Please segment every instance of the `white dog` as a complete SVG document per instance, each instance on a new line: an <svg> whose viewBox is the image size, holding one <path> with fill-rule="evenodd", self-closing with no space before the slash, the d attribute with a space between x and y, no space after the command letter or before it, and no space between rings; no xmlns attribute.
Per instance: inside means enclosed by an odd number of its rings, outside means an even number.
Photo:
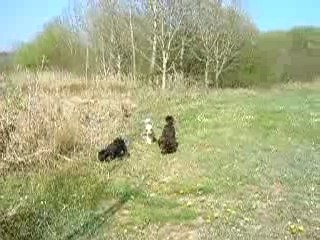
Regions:
<svg viewBox="0 0 320 240"><path fill-rule="evenodd" d="M154 133L153 128L152 122L150 118L147 118L143 121L145 125L144 133L143 131L142 136L144 140L145 140L147 144L151 144L156 141L157 141Z"/></svg>

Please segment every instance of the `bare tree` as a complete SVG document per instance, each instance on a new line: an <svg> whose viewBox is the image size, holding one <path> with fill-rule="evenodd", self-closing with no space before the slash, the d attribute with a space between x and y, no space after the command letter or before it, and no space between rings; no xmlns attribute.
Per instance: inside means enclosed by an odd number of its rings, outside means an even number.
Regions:
<svg viewBox="0 0 320 240"><path fill-rule="evenodd" d="M174 51L173 41L177 36L177 34L181 29L183 25L183 21L187 15L186 7L181 0L174 1L170 0L159 0L159 18L160 30L157 36L158 41L161 52L162 70L161 68L162 75L161 88L164 89L166 88L167 74L168 70L174 65L168 66L168 61Z"/></svg>
<svg viewBox="0 0 320 240"><path fill-rule="evenodd" d="M162 75L161 85L162 89L166 89L167 73L174 66L169 64L169 60L174 51L175 46L173 44L182 25L186 12L183 4L183 0L179 0L175 1L171 0L143 0L138 2L144 9L144 13L150 25L149 28L143 25L140 34L144 31L144 34L149 41L151 46L151 56L148 57L140 48L138 51L142 56L150 62L149 74L154 74L156 66Z"/></svg>
<svg viewBox="0 0 320 240"><path fill-rule="evenodd" d="M184 76L184 72L183 71L184 67L185 57L188 53L187 54L187 49L192 46L193 41L195 40L196 34L196 29L193 22L196 18L195 19L195 14L197 14L197 8L198 4L196 1L192 0L184 0L180 2L181 6L182 9L183 7L184 14L185 12L184 18L179 30L178 40L180 44L179 57L179 61L178 65L180 69L180 73L182 77Z"/></svg>
<svg viewBox="0 0 320 240"><path fill-rule="evenodd" d="M151 58L149 74L153 74L155 66L156 61L157 49L157 41L158 27L159 15L158 11L159 9L157 0L149 0L149 4L152 16L152 49Z"/></svg>
<svg viewBox="0 0 320 240"><path fill-rule="evenodd" d="M200 9L201 13L201 17L197 19L196 23L197 23L199 27L198 31L200 46L200 54L195 52L195 56L201 61L204 62L205 69L204 70L205 74L204 79L206 87L210 86L209 74L212 70L214 74L216 88L220 87L221 75L229 70L236 61L240 54L240 51L248 39L251 35L246 28L245 21L240 12L234 5L223 7L222 8L221 3L207 1L205 5Z"/></svg>
<svg viewBox="0 0 320 240"><path fill-rule="evenodd" d="M121 75L130 72L135 80L137 73L149 73L152 77L156 73L160 73L162 90L167 88L169 75L176 72L177 66L182 76L186 73L195 75L199 73L199 68L204 70L204 80L207 87L213 82L217 87L221 86L222 76L231 69L235 69L236 64L243 46L250 36L247 30L246 21L235 6L239 0L231 0L227 1L217 0L132 0L128 1L116 0L86 0L87 4L81 12L79 21L72 19L76 27L82 29L88 38L88 43L85 55L97 61L95 65L87 63L88 67L96 67L106 78L109 73ZM214 82L210 79L213 74ZM233 5L227 5L230 1Z"/></svg>
<svg viewBox="0 0 320 240"><path fill-rule="evenodd" d="M130 28L131 41L132 51L132 74L134 82L136 81L136 56L135 51L136 51L135 47L134 34L133 26L132 15L132 10L133 6L132 5L132 0L130 3L130 18L129 22Z"/></svg>
<svg viewBox="0 0 320 240"><path fill-rule="evenodd" d="M124 4L122 6L119 0L98 0L96 1L90 0L90 7L92 14L87 17L91 27L89 30L89 34L95 46L98 46L98 53L100 61L105 73L110 72L121 77L123 73L123 65L125 61L128 61L128 54L131 45L132 47L132 35L130 27L127 23L131 23L130 19L131 15L126 13ZM108 70L106 69L106 65L108 65Z"/></svg>

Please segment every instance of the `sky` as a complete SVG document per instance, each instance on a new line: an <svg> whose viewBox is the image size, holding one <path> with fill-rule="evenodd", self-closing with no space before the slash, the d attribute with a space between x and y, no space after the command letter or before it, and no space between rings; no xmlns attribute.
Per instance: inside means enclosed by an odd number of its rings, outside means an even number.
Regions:
<svg viewBox="0 0 320 240"><path fill-rule="evenodd" d="M0 50L9 50L17 44L23 42L32 40L37 33L42 30L43 25L54 17L62 13L63 10L68 7L68 0L0 0Z"/></svg>
<svg viewBox="0 0 320 240"><path fill-rule="evenodd" d="M320 0L276 0L247 0L245 6L249 14L257 26L261 31L280 30L287 30L295 26L320 26L320 16L319 12L320 8Z"/></svg>
<svg viewBox="0 0 320 240"><path fill-rule="evenodd" d="M43 0L0 0L0 51L12 49L18 43L32 40L39 31L41 31L44 24L54 17L62 13L62 11L68 7L68 0L51 0L47 1ZM256 25L261 31L280 30L286 30L298 25L320 26L320 16L319 12L320 6L320 0L245 0L244 6Z"/></svg>

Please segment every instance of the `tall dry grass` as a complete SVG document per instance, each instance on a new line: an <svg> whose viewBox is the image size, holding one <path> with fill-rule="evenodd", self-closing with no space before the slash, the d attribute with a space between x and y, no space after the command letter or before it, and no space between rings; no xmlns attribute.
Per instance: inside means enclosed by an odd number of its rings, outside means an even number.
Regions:
<svg viewBox="0 0 320 240"><path fill-rule="evenodd" d="M6 151L2 154L0 162L0 170L3 175L12 171L31 169L42 169L38 166L45 166L54 167L65 161L73 161L79 159L95 159L97 149L101 147L109 141L116 135L125 135L129 130L131 123L134 119L134 110L136 106L136 100L133 94L135 87L130 81L113 79L104 80L96 78L89 81L63 72L19 72L7 76L1 90L4 94L0 99L1 128L5 129L9 124L14 124L16 130L11 133L10 140L4 141Z"/></svg>

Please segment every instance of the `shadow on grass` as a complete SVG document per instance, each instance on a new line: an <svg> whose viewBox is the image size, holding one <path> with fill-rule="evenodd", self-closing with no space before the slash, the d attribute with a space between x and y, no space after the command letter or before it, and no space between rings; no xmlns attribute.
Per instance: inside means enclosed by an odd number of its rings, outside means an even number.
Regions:
<svg viewBox="0 0 320 240"><path fill-rule="evenodd" d="M87 235L91 235L104 224L110 221L110 220L124 205L124 204L130 200L131 196L130 194L124 194L117 202L110 207L101 212L95 213L93 215L89 216L89 219L80 226L70 233L61 239L67 240L78 239L79 239L79 237Z"/></svg>
<svg viewBox="0 0 320 240"><path fill-rule="evenodd" d="M97 230L103 226L103 225L108 223L111 219L131 198L131 193L129 192L123 192L118 200L118 201L108 208L104 209L104 210L91 213L80 226L75 226L77 227L65 236L60 239L66 240L79 239L80 237L87 236L91 236L96 233ZM109 174L110 174L117 171L122 167L123 167L122 159L119 161L122 163L114 164L108 169ZM105 164L109 164L107 163L102 163Z"/></svg>
<svg viewBox="0 0 320 240"><path fill-rule="evenodd" d="M11 212L4 211L0 209L0 239L13 240L19 239L23 240L32 239L38 240L42 239L43 233L42 229L46 227L44 226L51 223L51 218L41 210L32 208L25 208L17 212L14 210Z"/></svg>
<svg viewBox="0 0 320 240"><path fill-rule="evenodd" d="M48 239L45 237L59 236L59 239L78 239L82 236L92 235L104 224L130 199L132 192L128 187L112 196L119 200L112 206L106 206L98 211L90 211L101 199L107 184L106 182L97 183L97 178L90 173L83 172L81 168L76 169L71 167L63 170L54 171L37 179L28 178L25 176L0 176L0 191L4 198L0 202L0 239L14 240L17 239L35 239L33 240ZM11 203L10 196L29 195L30 200L23 204L16 206L15 202ZM108 173L111 174L120 169L123 165L122 163L108 166ZM29 188L31 184L27 179L33 181L41 186L41 191L31 191ZM61 211L61 206L69 206L69 212L64 215ZM82 198L83 195L88 196L88 198ZM43 201L46 205L41 205ZM6 203L5 207L1 203Z"/></svg>

